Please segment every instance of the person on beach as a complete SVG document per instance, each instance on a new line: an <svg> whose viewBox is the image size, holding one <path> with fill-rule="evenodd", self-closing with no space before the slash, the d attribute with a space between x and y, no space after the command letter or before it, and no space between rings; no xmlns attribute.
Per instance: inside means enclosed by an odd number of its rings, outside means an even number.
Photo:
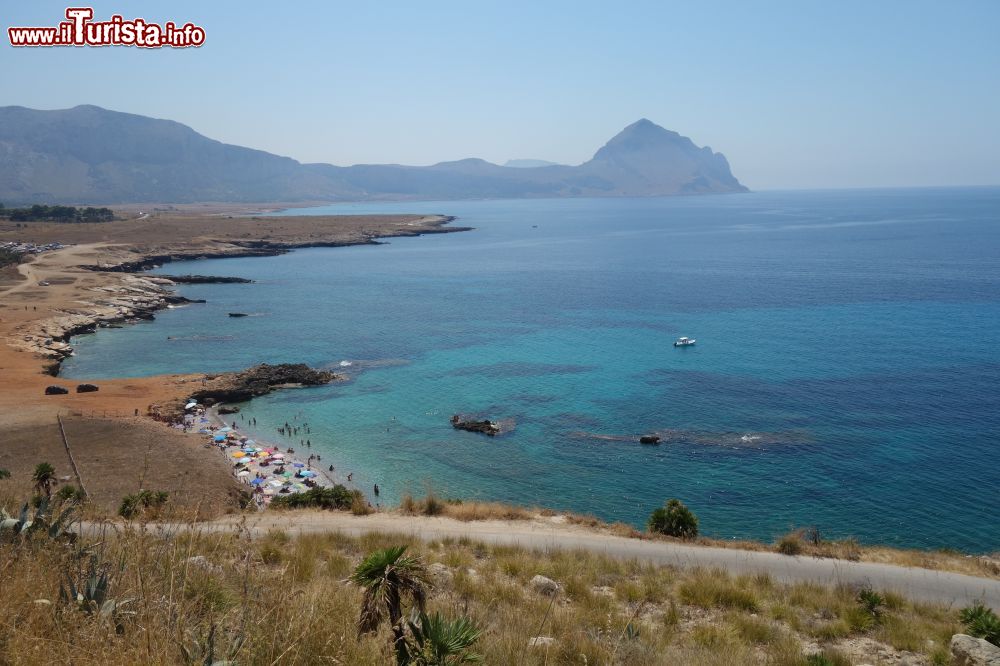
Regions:
<svg viewBox="0 0 1000 666"><path fill-rule="evenodd" d="M334 466L332 465L329 466L329 471L332 472L334 471Z"/></svg>
<svg viewBox="0 0 1000 666"><path fill-rule="evenodd" d="M349 482L353 480L352 479L353 473L349 473L347 477L347 479Z"/></svg>
<svg viewBox="0 0 1000 666"><path fill-rule="evenodd" d="M374 493L377 497L379 494L379 487L377 483L375 484L374 485Z"/></svg>

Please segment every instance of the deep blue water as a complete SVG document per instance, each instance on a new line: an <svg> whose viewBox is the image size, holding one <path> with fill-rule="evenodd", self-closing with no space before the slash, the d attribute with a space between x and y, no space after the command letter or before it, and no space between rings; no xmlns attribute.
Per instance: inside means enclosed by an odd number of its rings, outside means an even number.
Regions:
<svg viewBox="0 0 1000 666"><path fill-rule="evenodd" d="M546 505L639 524L664 498L681 497L698 515L706 535L770 539L794 526L816 525L829 536L853 535L866 542L985 551L1000 547L1000 188L773 193L658 199L539 200L339 205L313 211L451 213L474 232L391 240L388 245L304 250L273 258L210 260L161 270L251 277L257 284L186 286L181 293L210 302L161 313L156 321L76 338L77 355L65 364L63 373L77 378L239 369L260 362L302 361L327 367L349 359L353 382L318 389L280 392L245 406L244 415L257 417L260 436L284 442L274 429L285 421L310 424L312 448L366 490L377 481L385 503L429 485L440 495ZM495 439L453 430L447 419L458 412L515 420L514 432ZM656 431L666 438L659 447L642 446L626 437ZM698 338L695 348L674 349L671 342L681 334ZM243 319L227 318L233 309L261 314Z"/></svg>

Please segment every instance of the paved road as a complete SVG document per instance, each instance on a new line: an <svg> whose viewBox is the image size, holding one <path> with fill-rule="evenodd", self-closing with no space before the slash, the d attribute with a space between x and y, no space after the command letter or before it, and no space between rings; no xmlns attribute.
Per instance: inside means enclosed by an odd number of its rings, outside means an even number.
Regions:
<svg viewBox="0 0 1000 666"><path fill-rule="evenodd" d="M979 599L993 608L1000 608L1000 581L947 572L891 565L797 556L624 538L590 532L577 527L524 521L497 521L463 522L442 518L409 517L384 514L359 517L338 513L310 513L291 517L273 513L266 513L247 519L246 526L252 535L259 536L272 529L282 529L290 534L338 531L355 536L371 532L394 532L431 540L465 537L490 544L512 545L541 550L583 550L618 558L642 560L658 564L691 567L721 568L735 574L765 572L778 581L789 583L809 581L825 584L867 585L877 590L898 592L913 600L934 602L964 607ZM239 520L224 519L196 526L207 531L231 531ZM174 530L179 526L163 525L159 529Z"/></svg>

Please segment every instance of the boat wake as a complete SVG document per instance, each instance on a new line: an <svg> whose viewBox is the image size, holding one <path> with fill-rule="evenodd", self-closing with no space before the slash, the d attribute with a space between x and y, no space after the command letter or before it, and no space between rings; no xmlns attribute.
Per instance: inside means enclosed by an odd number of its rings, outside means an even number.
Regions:
<svg viewBox="0 0 1000 666"><path fill-rule="evenodd" d="M735 448L763 448L773 446L783 446L812 443L811 437L802 431L756 432L718 432L698 430L658 429L641 434L612 434L582 431L569 432L570 437L610 442L639 443L640 437L652 435L659 438L659 444L689 444Z"/></svg>

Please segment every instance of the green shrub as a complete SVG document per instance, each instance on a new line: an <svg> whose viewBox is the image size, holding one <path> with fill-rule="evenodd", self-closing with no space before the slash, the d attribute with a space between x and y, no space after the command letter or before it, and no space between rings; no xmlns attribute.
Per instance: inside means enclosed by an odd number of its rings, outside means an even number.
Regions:
<svg viewBox="0 0 1000 666"><path fill-rule="evenodd" d="M355 502L356 495L360 495L360 491L353 491L340 484L338 484L330 488L316 486L304 492L276 496L271 503L271 507L292 509L301 508L314 508L350 510Z"/></svg>
<svg viewBox="0 0 1000 666"><path fill-rule="evenodd" d="M654 510L651 514L647 524L649 531L666 535L687 539L696 537L698 533L698 519L679 499L671 499L666 502L665 506Z"/></svg>
<svg viewBox="0 0 1000 666"><path fill-rule="evenodd" d="M87 499L83 489L73 485L64 485L57 491L55 496L57 500L64 502L68 501L80 503Z"/></svg>
<svg viewBox="0 0 1000 666"><path fill-rule="evenodd" d="M865 612L873 618L877 619L881 617L885 607L886 601L884 597L871 589L866 588L859 591L857 596L857 600Z"/></svg>
<svg viewBox="0 0 1000 666"><path fill-rule="evenodd" d="M10 472L6 469L4 469L0 468L0 480L9 478L10 476Z"/></svg>
<svg viewBox="0 0 1000 666"><path fill-rule="evenodd" d="M960 614L960 619L968 634L978 638L982 638L995 645L1000 646L1000 619L993 610L986 607L981 602L977 602L974 606L963 609Z"/></svg>
<svg viewBox="0 0 1000 666"><path fill-rule="evenodd" d="M160 491L140 490L137 494L128 495L123 498L119 508L119 515L125 518L132 518L144 511L148 509L156 510L162 507L168 500L168 493L164 491Z"/></svg>

